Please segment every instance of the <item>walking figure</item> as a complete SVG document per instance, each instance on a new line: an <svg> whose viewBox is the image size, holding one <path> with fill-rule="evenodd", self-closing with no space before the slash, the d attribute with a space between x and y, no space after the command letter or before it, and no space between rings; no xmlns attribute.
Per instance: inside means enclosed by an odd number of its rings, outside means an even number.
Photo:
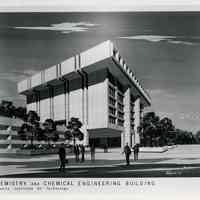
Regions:
<svg viewBox="0 0 200 200"><path fill-rule="evenodd" d="M80 144L81 157L81 162L84 162L85 160L85 148L83 144L81 146Z"/></svg>
<svg viewBox="0 0 200 200"><path fill-rule="evenodd" d="M94 162L95 160L95 145L93 143L90 148L91 154L91 161Z"/></svg>
<svg viewBox="0 0 200 200"><path fill-rule="evenodd" d="M59 171L65 171L66 156L65 146L63 142L60 147L58 152L60 160L60 166Z"/></svg>
<svg viewBox="0 0 200 200"><path fill-rule="evenodd" d="M134 161L137 161L138 160L139 148L139 144L135 144L134 148L133 146L134 156Z"/></svg>
<svg viewBox="0 0 200 200"><path fill-rule="evenodd" d="M77 163L79 161L79 157L80 153L79 145L76 144L74 147L75 159Z"/></svg>
<svg viewBox="0 0 200 200"><path fill-rule="evenodd" d="M131 149L128 144L127 142L124 148L124 151L126 160L126 164L127 166L130 165L130 159Z"/></svg>

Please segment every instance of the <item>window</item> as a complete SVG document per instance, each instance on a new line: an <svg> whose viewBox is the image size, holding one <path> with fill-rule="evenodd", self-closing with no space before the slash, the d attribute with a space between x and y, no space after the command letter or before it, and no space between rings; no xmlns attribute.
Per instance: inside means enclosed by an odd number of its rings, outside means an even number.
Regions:
<svg viewBox="0 0 200 200"><path fill-rule="evenodd" d="M124 114L122 112L118 112L118 118L119 118L123 119L124 118Z"/></svg>
<svg viewBox="0 0 200 200"><path fill-rule="evenodd" d="M124 125L124 121L119 119L118 120L118 124L119 126L123 126Z"/></svg>
<svg viewBox="0 0 200 200"><path fill-rule="evenodd" d="M123 107L124 107L122 104L118 103L118 109L121 111L123 111Z"/></svg>
<svg viewBox="0 0 200 200"><path fill-rule="evenodd" d="M115 106L115 104L116 100L114 98L110 97L109 98L109 104L113 106Z"/></svg>
<svg viewBox="0 0 200 200"><path fill-rule="evenodd" d="M130 109L131 113L134 113L134 104L135 103L131 102Z"/></svg>
<svg viewBox="0 0 200 200"><path fill-rule="evenodd" d="M109 123L114 124L115 124L116 119L114 118L116 117L109 116Z"/></svg>
<svg viewBox="0 0 200 200"><path fill-rule="evenodd" d="M113 97L115 97L115 88L111 86L109 86L109 95Z"/></svg>
<svg viewBox="0 0 200 200"><path fill-rule="evenodd" d="M109 107L109 113L113 115L115 115L116 109L112 107Z"/></svg>
<svg viewBox="0 0 200 200"><path fill-rule="evenodd" d="M118 101L121 103L123 103L123 94L122 96L119 92L118 95Z"/></svg>

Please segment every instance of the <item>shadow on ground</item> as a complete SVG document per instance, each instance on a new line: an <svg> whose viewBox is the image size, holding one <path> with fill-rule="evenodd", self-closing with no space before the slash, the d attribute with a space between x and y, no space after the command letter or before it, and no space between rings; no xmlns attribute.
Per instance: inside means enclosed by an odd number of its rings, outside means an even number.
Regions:
<svg viewBox="0 0 200 200"><path fill-rule="evenodd" d="M0 164L5 166L10 165L18 165L24 168L31 168L33 173L20 174L16 174L0 176L0 177L31 178L29 177L36 178L40 178L44 177L49 178L57 177L86 178L108 178L117 177L121 178L126 177L126 178L131 177L200 177L200 164L184 164L162 163L155 163L158 162L170 160L172 158L160 158L156 159L142 159L135 163L133 161L130 166L125 166L124 160L96 160L94 163L88 160L84 163L77 163L73 160L69 160L69 165L66 165L66 172L60 172L56 166L58 166L58 160L44 161L39 161L27 163L21 162L4 162ZM38 169L43 168L45 169Z"/></svg>
<svg viewBox="0 0 200 200"><path fill-rule="evenodd" d="M19 165L18 169L20 166L24 168L44 168L48 166L49 167L54 167L59 165L59 161L56 159L51 159L51 160L44 161L46 160L40 161L33 161L29 162L17 161L14 162L10 161L1 162L0 165L1 166L15 165ZM93 162L89 160L87 160L84 162L83 163L79 162L78 163L73 160L75 159L69 159L69 166L73 165L80 166L91 165L89 166L98 165L100 166L105 165L114 165L126 162L123 160L119 160L101 159L95 160L95 162ZM173 158L158 158L156 159L141 159L140 158L139 163L149 163L160 162L170 160Z"/></svg>

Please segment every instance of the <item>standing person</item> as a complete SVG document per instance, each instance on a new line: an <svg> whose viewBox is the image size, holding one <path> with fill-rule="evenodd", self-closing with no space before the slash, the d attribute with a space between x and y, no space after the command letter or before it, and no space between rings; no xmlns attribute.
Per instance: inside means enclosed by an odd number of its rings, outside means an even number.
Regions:
<svg viewBox="0 0 200 200"><path fill-rule="evenodd" d="M64 173L65 170L66 156L65 146L63 142L60 147L58 152L60 160L60 166L59 171L63 171Z"/></svg>
<svg viewBox="0 0 200 200"><path fill-rule="evenodd" d="M138 160L139 148L139 144L135 144L134 148L133 146L134 156L134 161L137 161Z"/></svg>
<svg viewBox="0 0 200 200"><path fill-rule="evenodd" d="M85 148L83 144L81 146L80 144L81 157L81 162L84 162L85 160Z"/></svg>
<svg viewBox="0 0 200 200"><path fill-rule="evenodd" d="M79 145L77 143L74 147L75 159L77 163L79 160L79 156L80 152Z"/></svg>
<svg viewBox="0 0 200 200"><path fill-rule="evenodd" d="M139 149L140 145L138 143L137 145L136 156L136 160L138 160L139 153Z"/></svg>
<svg viewBox="0 0 200 200"><path fill-rule="evenodd" d="M107 143L105 144L104 145L104 153L107 153L108 151L108 147Z"/></svg>
<svg viewBox="0 0 200 200"><path fill-rule="evenodd" d="M9 139L9 144L8 148L11 149L12 147L12 126L11 125L7 128L8 136L9 134L8 141Z"/></svg>
<svg viewBox="0 0 200 200"><path fill-rule="evenodd" d="M131 149L128 144L127 142L124 148L124 151L126 160L126 164L127 166L130 165L130 159Z"/></svg>
<svg viewBox="0 0 200 200"><path fill-rule="evenodd" d="M91 161L94 162L95 160L95 145L93 143L90 148L91 154Z"/></svg>

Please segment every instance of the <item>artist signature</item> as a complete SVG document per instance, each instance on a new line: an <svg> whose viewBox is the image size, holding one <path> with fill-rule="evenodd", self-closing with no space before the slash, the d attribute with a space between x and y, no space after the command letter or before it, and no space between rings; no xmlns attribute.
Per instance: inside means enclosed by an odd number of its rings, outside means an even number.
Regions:
<svg viewBox="0 0 200 200"><path fill-rule="evenodd" d="M180 171L176 171L168 170L167 172L166 170L166 175L181 175L183 173Z"/></svg>

